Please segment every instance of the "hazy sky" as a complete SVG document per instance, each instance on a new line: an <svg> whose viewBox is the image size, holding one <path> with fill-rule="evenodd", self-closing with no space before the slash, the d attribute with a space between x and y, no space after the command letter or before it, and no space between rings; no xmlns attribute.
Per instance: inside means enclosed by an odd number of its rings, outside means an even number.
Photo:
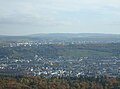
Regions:
<svg viewBox="0 0 120 89"><path fill-rule="evenodd" d="M116 33L120 34L120 0L0 0L0 34L17 35L21 35L39 33L68 33L66 32L73 33Z"/></svg>

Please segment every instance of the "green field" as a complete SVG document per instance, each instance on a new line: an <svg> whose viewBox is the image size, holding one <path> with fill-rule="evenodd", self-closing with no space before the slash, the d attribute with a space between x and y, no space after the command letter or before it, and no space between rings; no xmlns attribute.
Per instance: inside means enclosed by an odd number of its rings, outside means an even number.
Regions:
<svg viewBox="0 0 120 89"><path fill-rule="evenodd" d="M66 49L62 51L61 50L60 54L67 57L87 57L100 56L112 56L112 53L104 52L97 51L91 50L77 49Z"/></svg>

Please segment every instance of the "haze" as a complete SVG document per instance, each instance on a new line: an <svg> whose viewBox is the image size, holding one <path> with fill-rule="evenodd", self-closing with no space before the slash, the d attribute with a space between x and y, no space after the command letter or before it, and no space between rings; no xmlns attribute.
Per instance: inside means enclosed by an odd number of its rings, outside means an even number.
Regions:
<svg viewBox="0 0 120 89"><path fill-rule="evenodd" d="M120 1L118 0L0 0L0 35L23 35L39 33L105 33L120 34Z"/></svg>

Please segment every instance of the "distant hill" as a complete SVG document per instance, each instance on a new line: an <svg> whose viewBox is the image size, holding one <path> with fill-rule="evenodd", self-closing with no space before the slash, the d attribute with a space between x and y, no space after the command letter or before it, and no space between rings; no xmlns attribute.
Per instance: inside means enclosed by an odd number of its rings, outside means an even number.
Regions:
<svg viewBox="0 0 120 89"><path fill-rule="evenodd" d="M101 36L108 37L108 36L111 37L120 37L120 35L118 34L107 34L93 33L49 33L51 34L47 33L49 34L45 33L47 34L44 33L42 34L33 34L28 36L33 37L56 37L54 36L63 37L70 37L68 38L75 37L103 37Z"/></svg>
<svg viewBox="0 0 120 89"><path fill-rule="evenodd" d="M120 42L120 35L118 34L106 34L92 33L77 33L79 34L75 33L53 33L51 34L37 34L29 35L29 37L39 39L37 40L41 39L54 40L65 41L69 42L74 41L96 41L99 42L97 41L102 42Z"/></svg>
<svg viewBox="0 0 120 89"><path fill-rule="evenodd" d="M1 40L4 41L19 41L17 40L22 41L20 40L25 41L36 41L45 40L50 41L48 40L59 41L65 41L69 42L74 41L94 41L99 42L97 41L102 42L120 42L120 34L106 34L92 33L52 33L46 34L48 33L45 33L41 34L35 34L24 36L2 36L4 35L0 36L0 42Z"/></svg>

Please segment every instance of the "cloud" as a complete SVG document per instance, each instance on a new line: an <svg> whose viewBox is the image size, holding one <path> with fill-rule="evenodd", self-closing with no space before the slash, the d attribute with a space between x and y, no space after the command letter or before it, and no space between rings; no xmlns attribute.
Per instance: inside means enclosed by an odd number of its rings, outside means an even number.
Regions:
<svg viewBox="0 0 120 89"><path fill-rule="evenodd" d="M52 29L53 26L53 29L57 29L61 27L62 27L62 29L66 30L66 27L68 27L72 29L76 28L80 28L85 30L87 25L89 25L90 29L94 28L92 29L98 28L93 26L99 26L97 27L103 26L104 28L107 23L107 25L112 24L113 28L117 25L117 28L120 22L120 16L119 18L120 12L120 1L118 0L0 0L0 27L1 29L1 25L7 26L10 25L14 25L18 26L18 28L23 25L25 25L22 27L29 26L37 26L38 28L47 29L50 27ZM108 25L107 29L109 27Z"/></svg>

